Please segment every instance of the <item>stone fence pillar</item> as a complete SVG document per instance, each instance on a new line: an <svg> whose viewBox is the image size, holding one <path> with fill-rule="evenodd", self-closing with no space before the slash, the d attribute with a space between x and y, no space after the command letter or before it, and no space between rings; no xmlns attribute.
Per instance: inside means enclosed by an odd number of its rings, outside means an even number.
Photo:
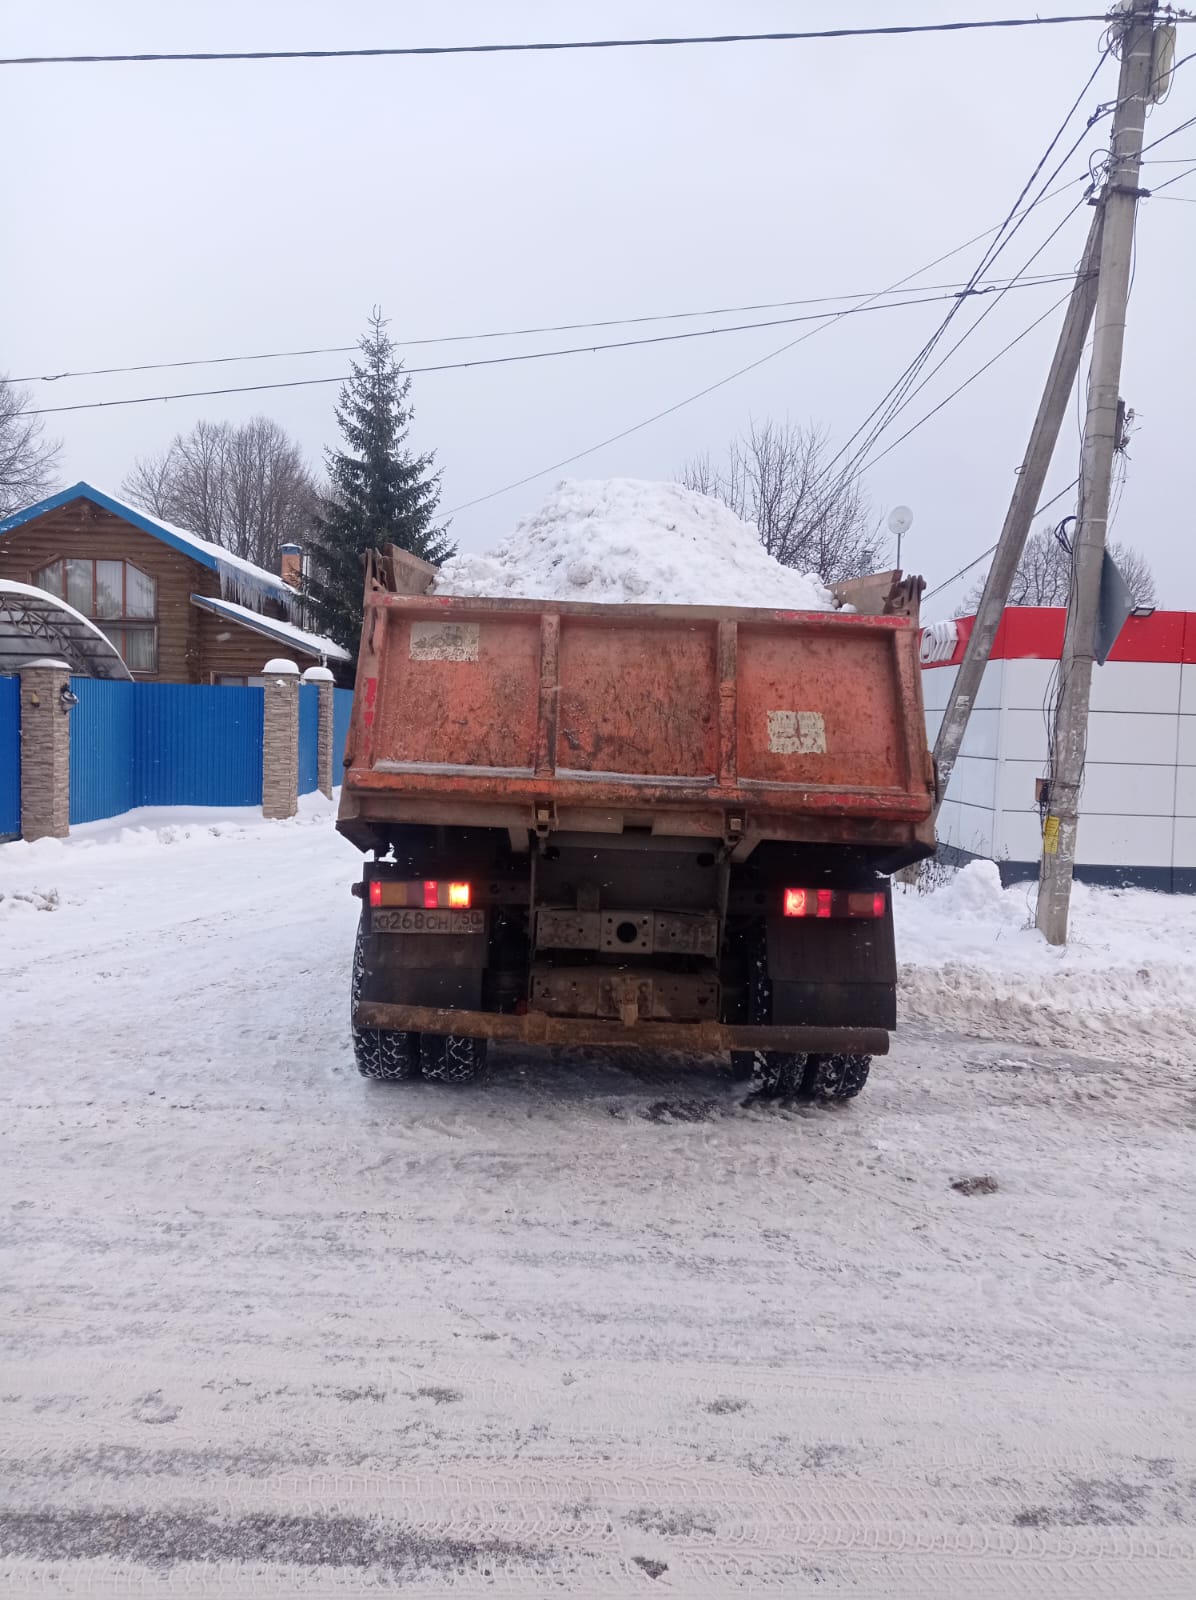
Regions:
<svg viewBox="0 0 1196 1600"><path fill-rule="evenodd" d="M269 819L284 819L295 815L298 808L298 787L299 677L298 668L293 661L277 658L267 662L263 670L264 698L262 805L263 815Z"/></svg>
<svg viewBox="0 0 1196 1600"><path fill-rule="evenodd" d="M318 788L328 798L332 797L334 777L333 766L334 677L330 669L316 665L305 672L302 679L303 684L316 684L319 690L318 703L319 712L318 735Z"/></svg>
<svg viewBox="0 0 1196 1600"><path fill-rule="evenodd" d="M49 837L63 838L69 835L70 709L74 701L70 693L70 666L57 659L38 659L21 668L21 836L28 841Z"/></svg>

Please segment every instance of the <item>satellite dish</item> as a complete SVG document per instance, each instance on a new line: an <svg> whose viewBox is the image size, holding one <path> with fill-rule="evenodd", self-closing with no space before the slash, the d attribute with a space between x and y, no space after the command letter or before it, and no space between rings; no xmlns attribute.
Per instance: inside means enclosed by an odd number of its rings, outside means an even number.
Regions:
<svg viewBox="0 0 1196 1600"><path fill-rule="evenodd" d="M899 537L909 530L913 520L912 510L907 506L901 505L896 507L890 512L887 522L888 529L894 535Z"/></svg>

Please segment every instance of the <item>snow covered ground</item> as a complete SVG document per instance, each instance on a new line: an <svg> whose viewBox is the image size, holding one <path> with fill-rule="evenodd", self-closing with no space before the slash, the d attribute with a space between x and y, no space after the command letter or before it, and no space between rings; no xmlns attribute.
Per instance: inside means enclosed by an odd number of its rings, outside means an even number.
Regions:
<svg viewBox="0 0 1196 1600"><path fill-rule="evenodd" d="M536 513L524 520L487 555L460 555L445 565L435 585L435 593L552 599L596 603L662 603L826 610L832 606L832 597L816 575L804 575L779 563L763 549L756 526L745 522L719 500L675 484L619 479L561 481Z"/></svg>
<svg viewBox="0 0 1196 1600"><path fill-rule="evenodd" d="M1193 1176L1196 907L1184 899L1080 891L1075 945L1060 957L1024 930L1027 898L974 867L931 896L902 895L898 909L906 1025L859 1102L832 1110L750 1105L715 1062L504 1052L484 1088L368 1085L354 1073L344 1025L357 858L315 800L295 823L143 816L58 844L0 846L0 1594L76 1596L607 1595L933 1597L1190 1597L1196 1563L1196 1207Z"/></svg>

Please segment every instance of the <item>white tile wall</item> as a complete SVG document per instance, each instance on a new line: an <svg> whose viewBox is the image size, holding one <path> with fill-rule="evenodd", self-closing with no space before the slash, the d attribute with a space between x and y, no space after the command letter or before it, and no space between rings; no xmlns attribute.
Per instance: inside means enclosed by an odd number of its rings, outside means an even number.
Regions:
<svg viewBox="0 0 1196 1600"><path fill-rule="evenodd" d="M1057 672L1058 662L1038 659L1009 660L1004 663L1004 701L1007 708L1041 711L1044 705L1050 703L1051 686Z"/></svg>
<svg viewBox="0 0 1196 1600"><path fill-rule="evenodd" d="M1093 711L1162 713L1179 710L1181 674L1181 665L1168 663L1110 662L1093 668L1090 707Z"/></svg>
<svg viewBox="0 0 1196 1600"><path fill-rule="evenodd" d="M1181 766L1176 769L1175 812L1177 817L1196 818L1196 766Z"/></svg>
<svg viewBox="0 0 1196 1600"><path fill-rule="evenodd" d="M971 756L992 759L997 758L1001 718L1001 713L997 708L985 709L977 707L971 715L961 748L961 756Z"/></svg>
<svg viewBox="0 0 1196 1600"><path fill-rule="evenodd" d="M952 772L949 794L962 805L982 807L990 811L994 808L998 764L996 760L961 756Z"/></svg>
<svg viewBox="0 0 1196 1600"><path fill-rule="evenodd" d="M960 802L959 807L956 841L960 847L978 855L991 855L994 847L994 813L990 808L970 805Z"/></svg>
<svg viewBox="0 0 1196 1600"><path fill-rule="evenodd" d="M1196 715L1196 664L1186 663L1181 666L1180 712L1187 714Z"/></svg>
<svg viewBox="0 0 1196 1600"><path fill-rule="evenodd" d="M934 710L941 712L945 707L947 698L957 674L957 669L953 667L940 666L923 669L921 678L924 704L927 711Z"/></svg>
<svg viewBox="0 0 1196 1600"><path fill-rule="evenodd" d="M1196 664L1112 663L1094 672L1087 761L1078 844L1080 864L1196 869ZM1047 732L1043 710L1055 664L1046 660L995 662L988 669L939 821L940 840L976 854L1018 861L1037 861L1041 846L1041 824L1034 796L1034 781L1046 768ZM928 728L933 741L955 673L953 669L931 669L922 674Z"/></svg>
<svg viewBox="0 0 1196 1600"><path fill-rule="evenodd" d="M1077 861L1104 866L1129 866L1170 867L1172 863L1173 829L1175 823L1171 817L1131 816L1100 816L1081 811L1077 841Z"/></svg>
<svg viewBox="0 0 1196 1600"><path fill-rule="evenodd" d="M1089 719L1087 754L1088 761L1158 765L1174 765L1176 761L1179 719L1177 715L1105 711L1093 713Z"/></svg>
<svg viewBox="0 0 1196 1600"><path fill-rule="evenodd" d="M1047 750L1047 730L1042 710L1010 709L1005 712L1001 755L1006 760L1016 760L1033 761L1041 766L1045 762Z"/></svg>
<svg viewBox="0 0 1196 1600"><path fill-rule="evenodd" d="M937 737L943 714L943 708L934 708L926 707L925 716L928 742L932 748Z"/></svg>
<svg viewBox="0 0 1196 1600"><path fill-rule="evenodd" d="M959 842L959 802L949 797L943 801L938 814L936 829L938 842L958 846Z"/></svg>
<svg viewBox="0 0 1196 1600"><path fill-rule="evenodd" d="M1041 825L1038 813L1008 812L998 813L994 854L997 858L1018 861L1036 861L1041 853Z"/></svg>
<svg viewBox="0 0 1196 1600"><path fill-rule="evenodd" d="M1003 660L989 662L985 670L975 704L977 709L999 709L1002 703L1004 676L1008 663Z"/></svg>
<svg viewBox="0 0 1196 1600"><path fill-rule="evenodd" d="M944 709L958 671L956 667L926 667L922 672L923 697L926 708ZM1004 674L1010 663L998 661L989 663L985 670L975 704L977 709L996 709L1000 707Z"/></svg>
<svg viewBox="0 0 1196 1600"><path fill-rule="evenodd" d="M993 812L988 808L963 804L957 800L947 799L941 808L938 821L938 837L940 842L980 855L991 855L993 848Z"/></svg>
<svg viewBox="0 0 1196 1600"><path fill-rule="evenodd" d="M1081 815L1132 815L1170 818L1174 813L1176 768L1172 766L1148 766L1094 762L1090 760L1086 763L1081 800Z"/></svg>
<svg viewBox="0 0 1196 1600"><path fill-rule="evenodd" d="M994 807L1000 812L1032 812L1037 816L1038 810L1035 798L1035 780L1044 775L1045 762L1017 761L1006 760L999 763Z"/></svg>
<svg viewBox="0 0 1196 1600"><path fill-rule="evenodd" d="M1174 826L1173 866L1191 869L1196 869L1196 817L1175 817Z"/></svg>

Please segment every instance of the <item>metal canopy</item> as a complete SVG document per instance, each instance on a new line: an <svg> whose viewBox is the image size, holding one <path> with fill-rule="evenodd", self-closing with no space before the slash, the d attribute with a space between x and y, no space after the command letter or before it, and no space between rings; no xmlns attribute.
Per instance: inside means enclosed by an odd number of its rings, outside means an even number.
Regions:
<svg viewBox="0 0 1196 1600"><path fill-rule="evenodd" d="M98 678L132 680L132 675L112 641L93 623L53 594L26 584L0 579L0 673L13 673L36 660L49 657L62 658L76 675Z"/></svg>

